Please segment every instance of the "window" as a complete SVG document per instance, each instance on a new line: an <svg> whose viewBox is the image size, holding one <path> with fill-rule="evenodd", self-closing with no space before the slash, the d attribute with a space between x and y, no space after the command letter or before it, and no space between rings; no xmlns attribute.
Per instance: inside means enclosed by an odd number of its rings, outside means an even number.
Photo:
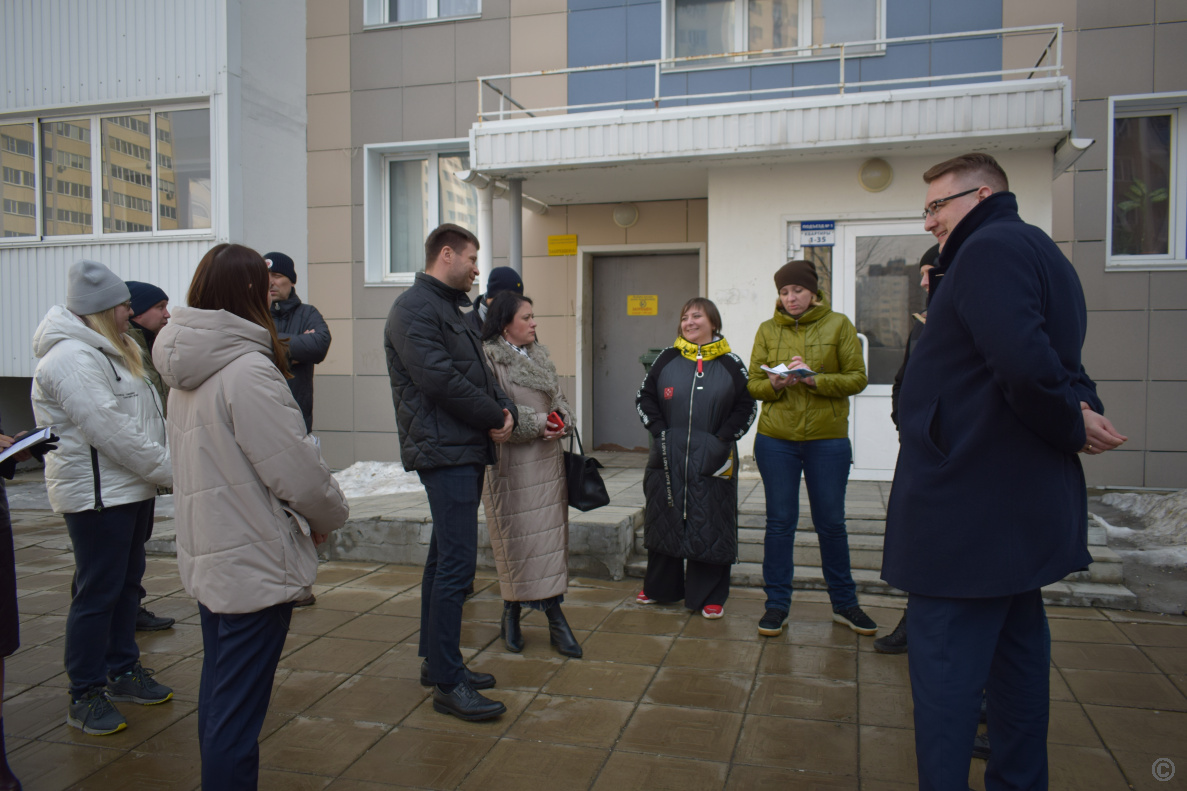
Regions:
<svg viewBox="0 0 1187 791"><path fill-rule="evenodd" d="M451 222L475 231L477 224L477 197L474 189L456 178L454 174L469 168L468 153L431 153L421 158L391 158L386 161L386 204L385 211L387 276L409 274L424 270L424 242L429 232L443 222Z"/></svg>
<svg viewBox="0 0 1187 791"><path fill-rule="evenodd" d="M364 0L364 23L368 26L388 25L415 22L432 21L442 19L479 16L481 12L481 0Z"/></svg>
<svg viewBox="0 0 1187 791"><path fill-rule="evenodd" d="M696 56L871 40L882 37L885 0L666 0L669 35L668 50L671 57ZM875 47L871 46L856 51L874 53ZM781 53L777 57L793 57L796 53Z"/></svg>
<svg viewBox="0 0 1187 791"><path fill-rule="evenodd" d="M2 187L5 211L0 216L0 237L6 239L90 236L130 233L146 234L211 228L211 143L208 107L163 111L144 110L134 114L42 119L30 122L0 125L0 165L3 175Z"/></svg>
<svg viewBox="0 0 1187 791"><path fill-rule="evenodd" d="M1187 167L1182 160L1187 147L1187 94L1164 94L1138 97L1113 97L1110 101L1108 204L1110 215L1107 231L1108 267L1113 268L1187 268Z"/></svg>

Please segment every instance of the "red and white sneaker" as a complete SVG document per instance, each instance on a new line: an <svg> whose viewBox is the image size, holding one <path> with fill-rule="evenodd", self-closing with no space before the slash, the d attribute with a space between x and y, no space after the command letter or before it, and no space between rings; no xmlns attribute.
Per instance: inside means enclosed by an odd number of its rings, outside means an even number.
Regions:
<svg viewBox="0 0 1187 791"><path fill-rule="evenodd" d="M723 617L724 614L722 605L706 605L702 610L702 616L707 619L718 619Z"/></svg>
<svg viewBox="0 0 1187 791"><path fill-rule="evenodd" d="M648 598L643 590L640 590L636 597L636 603L643 605L648 605L656 603L655 600Z"/></svg>

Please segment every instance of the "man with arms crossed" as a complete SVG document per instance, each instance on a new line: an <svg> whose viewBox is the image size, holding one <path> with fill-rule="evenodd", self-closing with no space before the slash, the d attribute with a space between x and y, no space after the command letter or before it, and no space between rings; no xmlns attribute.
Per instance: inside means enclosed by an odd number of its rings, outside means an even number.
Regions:
<svg viewBox="0 0 1187 791"><path fill-rule="evenodd" d="M515 406L500 389L485 360L479 340L459 308L471 305L467 293L478 274L477 261L478 240L470 231L451 223L436 228L426 240L426 271L416 274L414 285L395 300L387 320L384 343L405 469L418 472L428 496L434 526L422 581L420 646L422 686L433 686L434 709L467 720L486 720L505 713L505 705L476 691L495 686L494 677L465 669L459 648L464 590L475 574L477 551L477 516L486 465L496 463L494 442L507 442L515 425Z"/></svg>
<svg viewBox="0 0 1187 791"><path fill-rule="evenodd" d="M909 594L911 675L920 791L965 790L982 689L987 690L989 734L994 749L985 774L986 790L1047 788L1046 740L1049 709L1050 640L1040 589L1088 566L1086 488L1078 453L1097 455L1126 441L1113 428L1080 361L1087 320L1082 287L1070 263L1044 232L1021 221L1005 172L991 156L974 152L940 163L926 172L925 227L941 245L936 271L945 283L928 304L928 327L908 363L898 404L901 448L888 510L882 578Z"/></svg>

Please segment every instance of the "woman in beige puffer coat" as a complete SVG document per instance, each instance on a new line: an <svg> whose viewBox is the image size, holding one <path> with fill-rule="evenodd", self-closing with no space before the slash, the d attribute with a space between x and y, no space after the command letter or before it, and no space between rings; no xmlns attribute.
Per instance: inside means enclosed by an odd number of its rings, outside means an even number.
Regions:
<svg viewBox="0 0 1187 791"><path fill-rule="evenodd" d="M548 620L551 644L563 655L578 658L583 651L568 625L560 606L568 584L568 500L562 449L559 442L571 420L570 407L561 392L556 370L545 348L536 342L532 300L510 290L498 294L489 306L482 334L484 351L504 392L516 405L519 421L509 441L498 446L498 463L487 467L483 492L484 511L504 603L502 634L508 650L518 653L524 648L520 619L523 606L544 612ZM564 423L558 426L551 414L559 414Z"/></svg>

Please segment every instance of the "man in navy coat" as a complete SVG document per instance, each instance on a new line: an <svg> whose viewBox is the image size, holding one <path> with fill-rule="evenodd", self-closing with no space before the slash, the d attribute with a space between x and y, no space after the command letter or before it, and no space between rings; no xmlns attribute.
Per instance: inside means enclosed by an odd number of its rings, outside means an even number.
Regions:
<svg viewBox="0 0 1187 791"><path fill-rule="evenodd" d="M901 447L888 511L882 578L910 594L911 636L910 664L920 790L967 789L971 745L977 728L982 688L987 691L989 734L994 750L985 774L986 789L1046 789L1050 641L1040 588L1088 566L1086 487L1078 453L1099 454L1125 441L1102 414L1103 407L1080 361L1087 321L1084 294L1072 265L1043 231L1022 221L1004 171L991 156L973 152L928 169L925 226L941 247L927 329L907 365L899 405Z"/></svg>

